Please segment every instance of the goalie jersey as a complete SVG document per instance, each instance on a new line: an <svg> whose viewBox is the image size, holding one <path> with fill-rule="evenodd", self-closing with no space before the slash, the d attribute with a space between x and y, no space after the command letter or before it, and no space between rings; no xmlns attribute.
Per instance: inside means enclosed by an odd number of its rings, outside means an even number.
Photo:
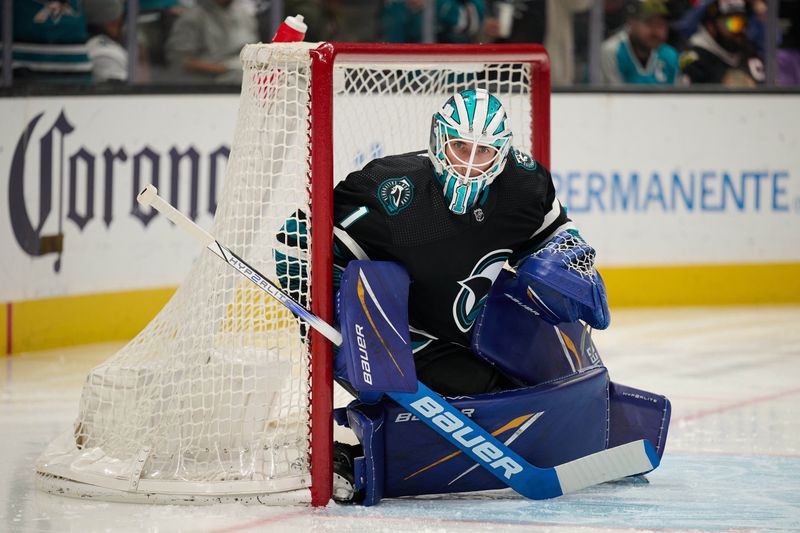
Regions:
<svg viewBox="0 0 800 533"><path fill-rule="evenodd" d="M470 346L469 332L493 283L506 261L514 263L536 249L559 228L568 222L565 209L558 203L550 172L529 156L512 148L503 171L485 191L475 206L464 215L455 215L449 209L426 152L417 152L376 159L338 184L334 194L334 253L337 269L343 268L352 259L395 261L405 265L412 280L409 296L409 322L414 335Z"/></svg>

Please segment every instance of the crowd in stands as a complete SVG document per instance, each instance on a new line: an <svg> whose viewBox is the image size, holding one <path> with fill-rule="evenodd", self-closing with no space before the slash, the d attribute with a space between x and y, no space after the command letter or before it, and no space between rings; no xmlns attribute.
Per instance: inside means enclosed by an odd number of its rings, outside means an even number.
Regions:
<svg viewBox="0 0 800 533"><path fill-rule="evenodd" d="M603 43L601 61L604 83L612 85L635 84L689 85L698 84L718 84L730 87L754 87L765 81L765 70L762 58L764 46L764 23L766 15L766 3L762 0L701 0L692 5L687 2L670 2L666 0L641 0L624 4L625 20L620 29Z"/></svg>
<svg viewBox="0 0 800 533"><path fill-rule="evenodd" d="M550 54L553 85L558 86L589 82L588 53L589 13L595 2L604 1L605 40L600 51L600 69L604 85L675 85L718 84L731 87L753 87L764 83L766 0L283 0L285 14L302 13L308 26L307 40L414 43L424 40L424 13L426 2L433 1L435 42L452 43L543 43ZM271 0L140 0L137 33L137 82L237 83L240 79L239 52L246 43L268 42L272 36ZM124 0L13 0L13 58L15 82L125 83L129 73ZM800 85L800 0L780 0L777 84Z"/></svg>

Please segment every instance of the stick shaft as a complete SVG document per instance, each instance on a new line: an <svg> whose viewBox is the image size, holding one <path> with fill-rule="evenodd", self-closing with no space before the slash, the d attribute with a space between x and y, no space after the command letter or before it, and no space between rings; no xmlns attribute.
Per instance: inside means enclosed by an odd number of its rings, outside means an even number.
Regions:
<svg viewBox="0 0 800 533"><path fill-rule="evenodd" d="M179 227L191 235L208 249L235 269L241 274L289 309L296 315L336 345L341 345L342 341L341 335L337 330L309 311L302 305L256 269L219 242L208 232L199 226L158 195L157 189L150 184L138 195L137 200L143 205L151 206Z"/></svg>
<svg viewBox="0 0 800 533"><path fill-rule="evenodd" d="M136 197L140 204L149 205L165 216L176 225L187 232L204 245L208 247L215 242L215 238L208 232L199 226L169 203L158 195L157 189L153 185L149 185Z"/></svg>

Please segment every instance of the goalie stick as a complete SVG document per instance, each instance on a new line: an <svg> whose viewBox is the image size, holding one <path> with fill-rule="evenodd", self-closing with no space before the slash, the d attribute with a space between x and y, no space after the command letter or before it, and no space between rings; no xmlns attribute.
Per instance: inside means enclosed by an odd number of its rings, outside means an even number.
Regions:
<svg viewBox="0 0 800 533"><path fill-rule="evenodd" d="M333 343L338 346L342 344L342 336L337 330L324 321L307 310L297 301L286 293L277 285L261 274L229 249L221 244L209 233L200 227L157 194L157 188L149 184L136 198L141 205L153 207L177 226L186 231L213 253L219 257L255 284L290 310L296 315L318 331Z"/></svg>
<svg viewBox="0 0 800 533"><path fill-rule="evenodd" d="M416 393L385 393L391 398L414 414L448 441L518 493L532 499L552 498L593 485L649 471L658 466L659 458L651 443L646 440L640 440L597 452L551 468L540 468L533 466L419 381ZM286 307L337 346L342 345L342 336L336 329L312 313L280 288L158 195L157 189L149 184L137 197L140 204L153 207L200 242L208 249Z"/></svg>

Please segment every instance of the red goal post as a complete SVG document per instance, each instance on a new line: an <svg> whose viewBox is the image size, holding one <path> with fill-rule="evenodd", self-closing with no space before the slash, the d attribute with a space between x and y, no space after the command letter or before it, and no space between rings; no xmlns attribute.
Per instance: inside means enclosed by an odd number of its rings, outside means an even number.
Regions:
<svg viewBox="0 0 800 533"><path fill-rule="evenodd" d="M550 59L543 46L534 44L508 45L324 43L311 51L312 79L311 130L312 217L315 235L312 256L312 272L322 273L321 279L315 278L311 292L312 312L329 322L333 319L332 285L332 192L334 184L334 94L333 85L334 69L339 65L468 64L479 62L494 63L520 63L528 66L530 79L530 139L533 157L549 168L550 164ZM312 390L332 390L332 347L318 331L312 331ZM321 453L312 444L312 496L314 505L325 505L331 497L332 477L332 449ZM332 442L332 394L326 394L325 398L317 398L312 405L311 442Z"/></svg>

